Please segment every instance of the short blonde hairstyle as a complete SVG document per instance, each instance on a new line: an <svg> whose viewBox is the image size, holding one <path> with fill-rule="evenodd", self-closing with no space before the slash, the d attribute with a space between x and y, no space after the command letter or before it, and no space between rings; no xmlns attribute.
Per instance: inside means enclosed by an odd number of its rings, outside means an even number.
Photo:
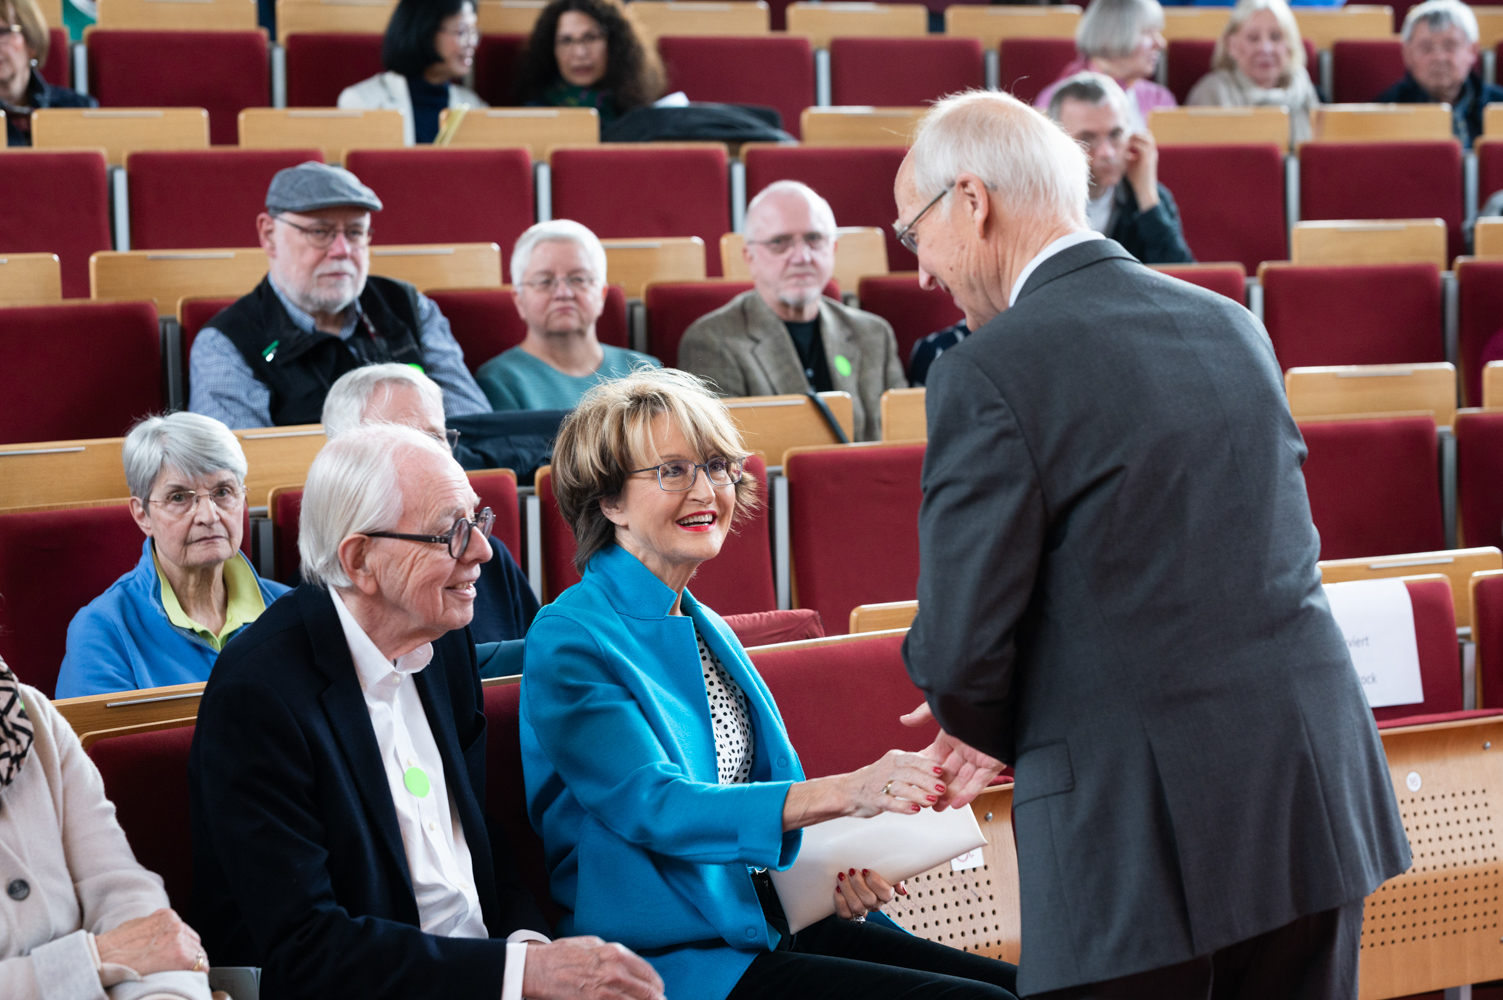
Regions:
<svg viewBox="0 0 1503 1000"><path fill-rule="evenodd" d="M1212 69L1230 72L1237 67L1228 50L1228 39L1242 28L1254 14L1266 10L1273 14L1289 48L1289 62L1278 82L1279 87L1287 87L1296 77L1296 73L1305 71L1307 62L1305 50L1296 20L1285 0L1239 0L1233 8L1229 20L1216 44L1213 56Z"/></svg>
<svg viewBox="0 0 1503 1000"><path fill-rule="evenodd" d="M45 65L50 49L50 40L49 27L45 18L35 0L0 0L0 14L13 18L21 26L26 45L33 50L37 67Z"/></svg>
<svg viewBox="0 0 1503 1000"><path fill-rule="evenodd" d="M601 383L589 390L561 426L554 447L551 468L553 490L563 517L572 527L576 541L575 566L582 574L593 556L615 543L615 526L601 510L601 501L617 498L624 488L630 470L655 464L657 453L651 426L655 417L667 414L677 425L702 461L714 455L739 460L747 455L741 435L724 405L700 379L683 371L642 367L621 378ZM733 527L758 506L758 483L746 472L735 488Z"/></svg>
<svg viewBox="0 0 1503 1000"><path fill-rule="evenodd" d="M1163 10L1157 0L1094 0L1082 16L1075 34L1076 46L1080 54L1088 58L1123 58L1133 54L1144 31L1162 29L1165 22Z"/></svg>

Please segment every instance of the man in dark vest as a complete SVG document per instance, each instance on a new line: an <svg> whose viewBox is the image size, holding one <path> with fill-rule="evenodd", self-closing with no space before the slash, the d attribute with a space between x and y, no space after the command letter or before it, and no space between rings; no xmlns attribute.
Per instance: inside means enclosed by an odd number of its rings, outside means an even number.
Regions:
<svg viewBox="0 0 1503 1000"><path fill-rule="evenodd" d="M372 363L416 364L443 389L445 413L454 416L491 412L491 408L464 363L462 352L437 306L408 283L369 275L370 213L382 210L381 200L352 174L340 168L311 161L277 172L268 190L265 211L256 218L261 243L268 257L268 275L254 290L214 317L196 336L190 358L190 410L214 417L233 429L318 423L329 387L345 372Z"/></svg>

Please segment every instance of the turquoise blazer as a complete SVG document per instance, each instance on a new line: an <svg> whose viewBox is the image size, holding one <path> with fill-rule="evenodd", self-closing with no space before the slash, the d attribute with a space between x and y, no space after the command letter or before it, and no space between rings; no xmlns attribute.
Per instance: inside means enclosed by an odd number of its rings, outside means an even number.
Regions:
<svg viewBox="0 0 1503 1000"><path fill-rule="evenodd" d="M668 997L723 1000L759 952L775 948L780 936L765 923L748 867L787 869L797 856L802 832L782 830L782 812L788 788L805 777L772 697L726 623L684 591L681 617L669 614L676 595L630 553L614 544L591 559L581 581L539 612L527 636L520 699L521 746L530 821L544 841L553 899L570 913L557 928L558 935L590 934L622 943L650 961L664 979ZM755 749L751 784L720 786L709 706L694 632L696 628L746 694L752 715Z"/></svg>

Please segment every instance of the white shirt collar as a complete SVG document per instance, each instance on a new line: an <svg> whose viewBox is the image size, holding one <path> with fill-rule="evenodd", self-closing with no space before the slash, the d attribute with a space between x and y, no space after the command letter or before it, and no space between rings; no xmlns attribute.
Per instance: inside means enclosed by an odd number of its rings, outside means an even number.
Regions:
<svg viewBox="0 0 1503 1000"><path fill-rule="evenodd" d="M414 675L426 667L433 658L432 643L426 643L397 659L394 663L383 655L352 615L335 589L331 587L329 591L342 626L362 689L365 693L376 689L385 681L390 688L404 676Z"/></svg>
<svg viewBox="0 0 1503 1000"><path fill-rule="evenodd" d="M1081 230L1062 237L1049 244L1034 257L1019 274L1012 287L1009 300L1009 308L1014 305L1027 280L1042 263L1056 254L1073 246L1094 240L1104 239L1102 234L1089 230Z"/></svg>

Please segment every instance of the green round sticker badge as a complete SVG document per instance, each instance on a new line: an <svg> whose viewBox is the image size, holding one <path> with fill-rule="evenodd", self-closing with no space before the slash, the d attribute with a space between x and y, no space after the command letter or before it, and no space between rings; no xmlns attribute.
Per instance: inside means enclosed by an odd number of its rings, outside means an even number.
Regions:
<svg viewBox="0 0 1503 1000"><path fill-rule="evenodd" d="M852 373L852 366L849 360L843 355L836 355L833 362L835 368L838 374L842 377L850 377Z"/></svg>
<svg viewBox="0 0 1503 1000"><path fill-rule="evenodd" d="M404 774L404 784L408 791L418 798L426 797L430 790L430 781L427 775L421 768L414 766L408 768Z"/></svg>

